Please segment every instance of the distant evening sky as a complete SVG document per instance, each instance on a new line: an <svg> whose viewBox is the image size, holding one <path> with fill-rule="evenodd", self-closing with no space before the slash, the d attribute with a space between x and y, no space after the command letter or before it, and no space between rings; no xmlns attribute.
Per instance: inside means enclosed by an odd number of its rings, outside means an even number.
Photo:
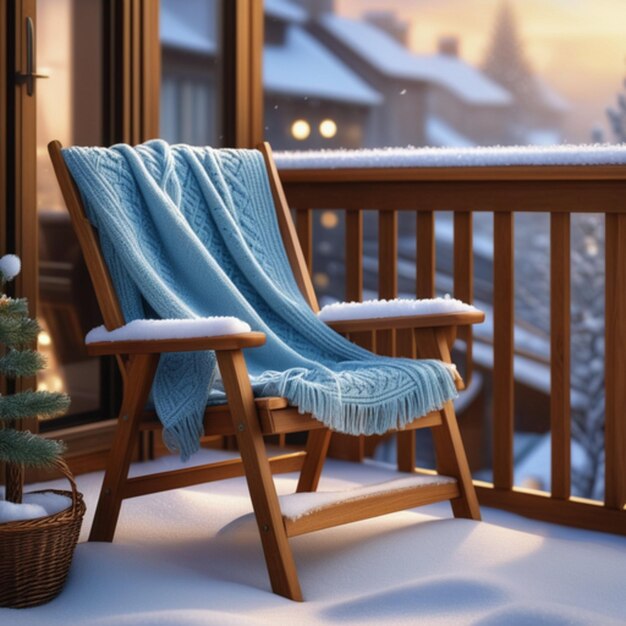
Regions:
<svg viewBox="0 0 626 626"><path fill-rule="evenodd" d="M588 141L593 123L606 124L605 109L614 105L616 93L620 90L626 74L626 0L511 0L525 47L525 53L534 70L570 102L572 109L569 117L570 141ZM475 65L480 65L490 41L496 14L501 0L336 0L337 12L347 16L358 17L367 10L393 10L398 16L410 21L410 45L416 52L431 53L436 51L438 38L443 35L457 35L461 42L461 57Z"/></svg>

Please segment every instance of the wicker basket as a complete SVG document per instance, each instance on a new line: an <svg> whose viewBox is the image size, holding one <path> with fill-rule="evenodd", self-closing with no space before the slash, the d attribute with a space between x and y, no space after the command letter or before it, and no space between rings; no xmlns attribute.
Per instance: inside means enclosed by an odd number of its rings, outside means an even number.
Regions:
<svg viewBox="0 0 626 626"><path fill-rule="evenodd" d="M85 509L82 495L77 491L76 485L68 467L64 461L59 461L55 466L70 481L71 491L47 490L35 493L57 493L71 498L73 504L63 511L43 518L0 524L0 607L22 608L39 605L49 601L58 595L66 579L79 534Z"/></svg>

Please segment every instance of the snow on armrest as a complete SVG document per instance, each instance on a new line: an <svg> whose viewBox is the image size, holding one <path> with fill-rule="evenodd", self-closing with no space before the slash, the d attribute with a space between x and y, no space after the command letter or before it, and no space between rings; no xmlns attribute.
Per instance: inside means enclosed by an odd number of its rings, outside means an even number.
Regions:
<svg viewBox="0 0 626 626"><path fill-rule="evenodd" d="M339 302L324 306L318 314L319 318L325 322L348 321L353 320L402 317L406 316L433 315L445 313L478 312L476 308L457 299L447 296L442 298L422 299L369 300L364 302Z"/></svg>
<svg viewBox="0 0 626 626"><path fill-rule="evenodd" d="M103 325L93 329L86 335L85 344L107 342L132 341L143 341L165 339L177 339L224 336L251 332L251 327L246 322L234 317L206 317L208 318L149 320L135 320L109 332Z"/></svg>

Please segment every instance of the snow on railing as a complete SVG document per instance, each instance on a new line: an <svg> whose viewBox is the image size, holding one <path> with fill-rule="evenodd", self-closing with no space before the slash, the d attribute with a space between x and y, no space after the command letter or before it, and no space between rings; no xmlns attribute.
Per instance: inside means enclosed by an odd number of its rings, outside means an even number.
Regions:
<svg viewBox="0 0 626 626"><path fill-rule="evenodd" d="M438 167L538 166L554 165L569 166L594 165L626 165L626 145L592 145L524 146L453 148L385 148L354 150L329 150L277 152L273 155L280 170L293 169L382 168Z"/></svg>

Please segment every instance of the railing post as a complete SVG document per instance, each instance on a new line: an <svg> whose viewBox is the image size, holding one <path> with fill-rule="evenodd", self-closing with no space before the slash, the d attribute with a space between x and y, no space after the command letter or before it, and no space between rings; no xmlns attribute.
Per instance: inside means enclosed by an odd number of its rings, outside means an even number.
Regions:
<svg viewBox="0 0 626 626"><path fill-rule="evenodd" d="M313 244L312 240L313 234L312 209L296 209L296 230L302 251L309 272L312 276L313 262Z"/></svg>
<svg viewBox="0 0 626 626"><path fill-rule="evenodd" d="M622 510L626 500L626 385L624 378L626 371L626 214L607 214L605 219L606 239L606 261L605 358L605 503L608 508Z"/></svg>
<svg viewBox="0 0 626 626"><path fill-rule="evenodd" d="M551 347L550 351L551 373L551 393L550 397L551 423L551 496L561 500L570 498L571 480L571 451L570 392L570 316L571 301L570 290L570 213L551 213L551 278L550 327Z"/></svg>
<svg viewBox="0 0 626 626"><path fill-rule="evenodd" d="M397 298L397 211L379 211L379 240L378 245L379 267L379 297L387 299ZM395 354L395 334L393 330L386 330L377 332L377 353L391 356Z"/></svg>
<svg viewBox="0 0 626 626"><path fill-rule="evenodd" d="M346 301L353 301L357 302L362 300L363 268L363 225L362 212L358 210L346 210L345 235L345 252L346 274L345 295Z"/></svg>
<svg viewBox="0 0 626 626"><path fill-rule="evenodd" d="M468 303L473 302L473 225L472 212L454 212L454 294L456 298ZM472 326L467 326L459 329L459 338L465 342L465 368L463 374L465 384L470 385L473 366L473 351Z"/></svg>
<svg viewBox="0 0 626 626"><path fill-rule="evenodd" d="M417 250L416 259L416 294L418 298L432 298L435 293L435 237L434 214L431 212L417 212L416 233Z"/></svg>
<svg viewBox="0 0 626 626"><path fill-rule="evenodd" d="M493 415L493 465L494 487L509 490L513 485L514 394L514 362L513 358L514 344L514 261L513 214L509 212L499 212L494 214L494 305L493 310L494 322Z"/></svg>

